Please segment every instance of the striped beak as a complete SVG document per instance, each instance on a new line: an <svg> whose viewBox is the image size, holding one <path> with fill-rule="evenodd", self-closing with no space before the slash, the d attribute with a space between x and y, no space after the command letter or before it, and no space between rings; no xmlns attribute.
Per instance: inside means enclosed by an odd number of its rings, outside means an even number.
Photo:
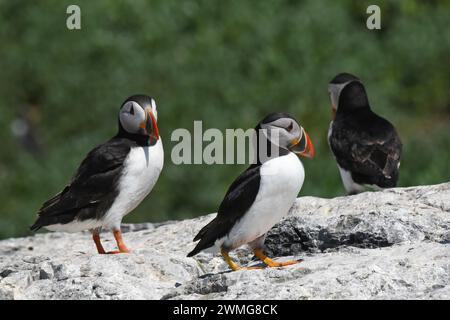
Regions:
<svg viewBox="0 0 450 320"><path fill-rule="evenodd" d="M146 108L145 110L145 114L146 118L144 122L141 123L140 128L144 130L146 134L150 136L152 139L157 140L159 139L159 130L157 124L156 119L151 110L151 108Z"/></svg>
<svg viewBox="0 0 450 320"><path fill-rule="evenodd" d="M302 129L302 135L298 138L293 139L288 149L298 155L310 158L313 158L315 155L315 150L311 140L309 136L303 128Z"/></svg>

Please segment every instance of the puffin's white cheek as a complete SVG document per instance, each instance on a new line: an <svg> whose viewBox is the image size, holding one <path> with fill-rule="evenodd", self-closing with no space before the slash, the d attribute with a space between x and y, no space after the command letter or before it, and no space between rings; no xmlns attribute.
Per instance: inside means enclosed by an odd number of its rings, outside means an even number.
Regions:
<svg viewBox="0 0 450 320"><path fill-rule="evenodd" d="M290 141L293 140L294 136L290 134L282 134L280 137L279 142L279 146L284 146L282 147L288 146L290 145Z"/></svg>
<svg viewBox="0 0 450 320"><path fill-rule="evenodd" d="M278 129L269 129L268 132L268 139L273 143L277 145L279 145L281 136L280 130Z"/></svg>
<svg viewBox="0 0 450 320"><path fill-rule="evenodd" d="M127 132L132 133L137 133L139 130L139 126L140 122L138 118L130 114L128 114L124 113L120 115L120 121L122 126Z"/></svg>
<svg viewBox="0 0 450 320"><path fill-rule="evenodd" d="M338 105L338 95L339 93L335 91L333 91L330 96L332 104L335 109L337 109Z"/></svg>

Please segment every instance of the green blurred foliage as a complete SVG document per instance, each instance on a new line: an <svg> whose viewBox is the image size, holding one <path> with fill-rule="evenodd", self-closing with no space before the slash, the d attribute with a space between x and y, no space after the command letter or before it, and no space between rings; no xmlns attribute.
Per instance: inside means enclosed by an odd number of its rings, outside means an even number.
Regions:
<svg viewBox="0 0 450 320"><path fill-rule="evenodd" d="M449 1L378 1L381 8L382 29L374 32L366 28L366 9L371 1L222 1L196 0L76 1L82 12L82 30L70 32L66 27L66 8L75 1L58 1L0 0L0 237L26 235L42 202L60 190L68 181L87 152L116 133L117 112L124 98L135 93L148 93L157 99L160 128L166 151L165 167L158 183L148 198L124 220L128 222L156 221L193 217L215 211L230 183L244 169L245 165L173 165L170 160L171 148L170 133L176 128L193 129L193 120L203 120L203 128L252 128L267 112L286 111L294 115L307 130L316 146L317 156L314 160L303 160L307 176L301 195L332 197L344 194L337 168L326 141L330 112L326 83L337 73L347 71L360 76L365 83L373 109L396 125L404 143L400 186L440 183L450 179L450 144L450 54ZM12 124L28 106L35 106L32 113L35 135L41 142L41 152L32 152L12 134Z"/></svg>

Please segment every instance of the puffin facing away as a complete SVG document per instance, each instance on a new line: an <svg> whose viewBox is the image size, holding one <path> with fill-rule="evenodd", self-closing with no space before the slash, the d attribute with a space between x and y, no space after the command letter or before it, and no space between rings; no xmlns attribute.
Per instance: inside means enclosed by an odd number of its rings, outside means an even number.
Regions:
<svg viewBox="0 0 450 320"><path fill-rule="evenodd" d="M371 186L377 189L395 187L398 182L402 144L396 130L390 122L374 113L370 107L364 85L356 76L346 73L340 73L329 83L329 92L332 105L333 119L330 124L328 135L328 142L337 162L343 184L348 194L354 194L364 191L366 186Z"/></svg>
<svg viewBox="0 0 450 320"><path fill-rule="evenodd" d="M42 227L52 231L78 232L84 230L91 230L98 253L125 253L130 251L124 243L120 229L122 218L138 206L149 193L157 181L163 166L164 151L157 124L157 116L156 103L151 97L144 95L135 95L130 97L122 104L119 114L119 131L113 138L90 151L67 186L59 193L44 203L38 212L38 218L30 230L37 230ZM112 230L119 250L106 252L101 243L99 234L103 227Z"/></svg>
<svg viewBox="0 0 450 320"><path fill-rule="evenodd" d="M304 170L302 164L297 155L313 157L314 153L313 145L308 135L292 116L284 113L274 113L265 117L256 127L256 142L257 162L251 165L232 183L219 207L217 216L198 233L194 241L200 240L188 257L194 256L202 250L211 251L219 251L232 270L247 269L236 264L229 256L229 252L245 244L249 244L257 257L270 267L278 267L298 263L298 261L275 262L263 253L263 247L266 234L276 223L286 215L293 204L303 184L304 178ZM270 150L274 151L269 157L265 156ZM267 149L263 151L260 147L267 145ZM264 134L258 134L262 128Z"/></svg>

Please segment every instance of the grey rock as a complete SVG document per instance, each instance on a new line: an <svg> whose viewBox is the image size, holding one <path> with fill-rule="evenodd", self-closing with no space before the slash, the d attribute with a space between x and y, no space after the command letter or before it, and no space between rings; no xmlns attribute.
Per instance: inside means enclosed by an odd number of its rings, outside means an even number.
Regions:
<svg viewBox="0 0 450 320"><path fill-rule="evenodd" d="M201 253L194 258L187 258L186 254L194 247L193 237L215 214L208 215L195 219L154 224L124 225L126 243L133 249L132 254L98 255L88 232L75 234L43 233L32 237L0 240L0 299L450 299L450 182L442 185L392 189L381 192L369 192L354 196L325 199L310 197L298 198L289 215L269 232L266 242L268 255L280 259L304 259L302 263L287 267L231 272L220 256ZM243 265L262 265L247 247L243 247L231 253L235 260ZM115 245L111 234L106 232L102 234L105 247L112 250Z"/></svg>
<svg viewBox="0 0 450 320"><path fill-rule="evenodd" d="M39 266L39 280L50 279L52 279L54 275L53 265L51 263L45 262Z"/></svg>

